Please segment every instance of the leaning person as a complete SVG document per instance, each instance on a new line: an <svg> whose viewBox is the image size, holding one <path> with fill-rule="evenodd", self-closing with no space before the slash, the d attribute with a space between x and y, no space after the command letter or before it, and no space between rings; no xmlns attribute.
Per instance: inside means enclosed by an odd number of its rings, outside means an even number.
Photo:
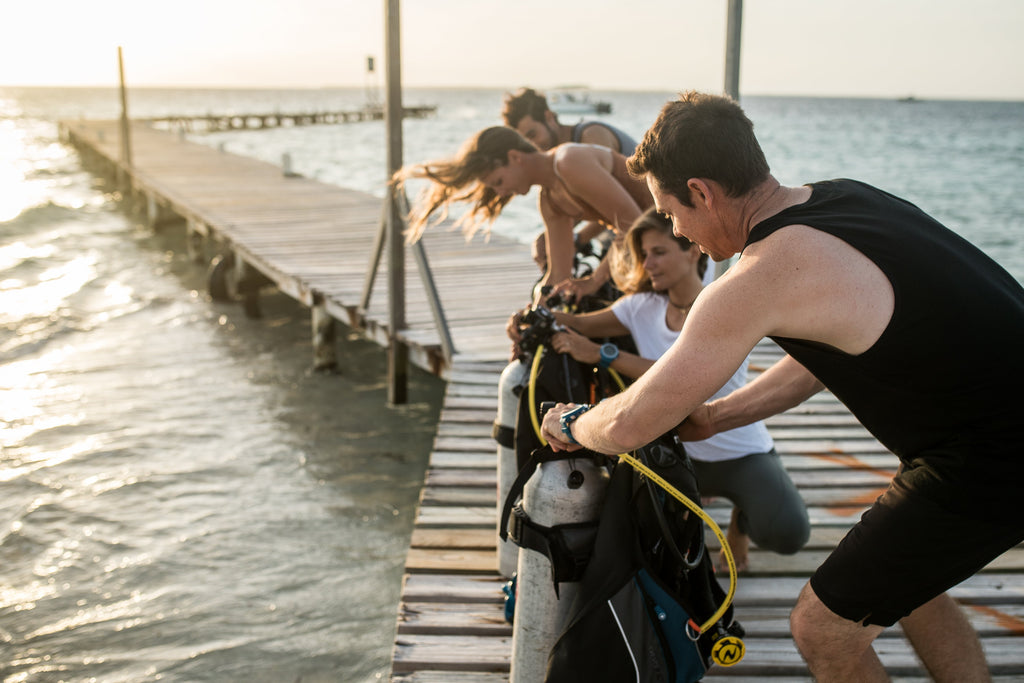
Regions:
<svg viewBox="0 0 1024 683"><path fill-rule="evenodd" d="M538 204L545 230L547 267L540 286L576 287L576 295L592 294L609 278L606 260L585 283L570 285L575 252L574 225L585 220L597 221L621 235L653 200L645 183L627 173L624 156L604 147L570 143L542 152L510 127L496 126L481 131L468 140L454 158L407 166L396 173L392 181L399 185L412 177L429 181L409 217L409 239L418 239L436 211L442 221L453 202L470 202L472 208L457 222L470 237L482 223L492 223L514 195L526 195L534 185L540 188Z"/></svg>
<svg viewBox="0 0 1024 683"><path fill-rule="evenodd" d="M827 386L900 461L900 469L888 488L813 574L791 613L791 629L798 648L818 681L884 681L888 677L871 644L884 628L898 622L930 674L938 681L989 681L984 652L966 617L946 592L1024 539L1018 494L1024 479L1024 395L1013 381L1024 377L1024 288L992 259L910 203L862 183L843 179L796 187L782 186L772 175L746 114L726 97L689 92L665 106L630 160L630 171L646 179L659 210L671 216L675 232L689 238L714 259L740 254L736 263L698 297L676 343L630 388L568 422L560 419L569 409L561 404L546 415L541 432L555 449L588 448L610 454L630 451L679 424L683 438L703 438L791 408ZM772 338L790 354L746 387L705 404L764 335Z"/></svg>
<svg viewBox="0 0 1024 683"><path fill-rule="evenodd" d="M631 256L625 273L612 273L623 296L606 309L582 314L552 312L558 322L574 330L554 334L550 347L581 362L608 367L631 379L640 377L671 347L683 326L692 305L704 287L702 280L709 259L687 239L673 235L671 222L651 208L631 227L625 242ZM794 554L807 543L811 529L805 504L775 451L773 441L764 423L757 421L698 441L687 442L684 448L692 460L702 496L728 498L734 505L726 536L738 571L747 569L751 539L760 547L782 554ZM738 369L712 398L723 397L747 384L748 362L745 358ZM598 344L587 337L615 337L631 333L639 355L622 351L610 344ZM721 552L715 567L721 571L729 569Z"/></svg>
<svg viewBox="0 0 1024 683"><path fill-rule="evenodd" d="M506 125L515 129L526 139L544 151L565 143L593 144L609 148L627 157L633 153L637 143L633 137L616 127L601 121L584 120L572 125L560 124L557 114L551 110L545 96L532 88L521 88L514 93L506 93L503 101L502 118ZM576 246L588 244L592 239L598 238L605 229L599 222L589 221L576 228ZM533 249L540 252L545 250L545 233L541 232L534 240Z"/></svg>
<svg viewBox="0 0 1024 683"><path fill-rule="evenodd" d="M505 125L514 128L526 139L543 151L568 142L591 144L607 147L628 157L633 153L636 143L633 137L616 127L601 121L581 121L573 125L560 124L556 113L550 109L546 97L532 88L522 88L514 93L506 93L503 103L502 117Z"/></svg>

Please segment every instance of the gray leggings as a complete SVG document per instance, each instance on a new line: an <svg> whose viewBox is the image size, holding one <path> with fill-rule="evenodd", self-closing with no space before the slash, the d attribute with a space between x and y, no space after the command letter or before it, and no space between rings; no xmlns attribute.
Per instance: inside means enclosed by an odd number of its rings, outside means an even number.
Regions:
<svg viewBox="0 0 1024 683"><path fill-rule="evenodd" d="M810 524L805 504L781 462L780 458L774 449L770 452L753 454L736 459L718 462L693 461L701 494L705 497L719 496L727 498L740 510L739 527L757 546L782 554L794 554L807 543L810 533Z"/></svg>

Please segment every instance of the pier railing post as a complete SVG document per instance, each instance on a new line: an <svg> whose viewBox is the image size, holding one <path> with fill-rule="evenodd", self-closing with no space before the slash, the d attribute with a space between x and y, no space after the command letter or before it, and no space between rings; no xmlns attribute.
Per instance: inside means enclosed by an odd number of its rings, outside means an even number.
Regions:
<svg viewBox="0 0 1024 683"><path fill-rule="evenodd" d="M739 81L741 48L742 0L728 0L728 9L726 45L724 88L725 94L739 102ZM715 278L722 276L730 265L732 259L726 259L720 262L715 263Z"/></svg>
<svg viewBox="0 0 1024 683"><path fill-rule="evenodd" d="M388 231L389 329L388 373L389 377L389 403L394 405L407 403L408 365L408 348L400 340L398 332L406 326L405 311L404 252L403 219L399 212L396 187L389 186L387 220ZM387 156L388 178L402 167L403 162L401 66L400 37L400 0L385 0L385 27L387 92L386 100Z"/></svg>
<svg viewBox="0 0 1024 683"><path fill-rule="evenodd" d="M133 166L129 117L128 113L126 87L124 71L122 46L118 46L118 61L121 109L120 123L121 141L121 154L120 159L122 167L118 174L118 180L122 190L127 190L127 170Z"/></svg>
<svg viewBox="0 0 1024 683"><path fill-rule="evenodd" d="M742 9L743 0L728 0L728 14L725 65L725 84L724 88L725 94L737 101L739 100L739 82L741 43Z"/></svg>

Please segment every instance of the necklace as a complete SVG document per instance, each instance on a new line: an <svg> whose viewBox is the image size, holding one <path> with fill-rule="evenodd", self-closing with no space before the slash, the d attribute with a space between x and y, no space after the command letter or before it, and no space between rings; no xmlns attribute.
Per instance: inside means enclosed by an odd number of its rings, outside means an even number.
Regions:
<svg viewBox="0 0 1024 683"><path fill-rule="evenodd" d="M696 297L684 306L679 306L673 302L669 296L668 301L671 306L679 311L684 313L688 311L693 305L695 303Z"/></svg>

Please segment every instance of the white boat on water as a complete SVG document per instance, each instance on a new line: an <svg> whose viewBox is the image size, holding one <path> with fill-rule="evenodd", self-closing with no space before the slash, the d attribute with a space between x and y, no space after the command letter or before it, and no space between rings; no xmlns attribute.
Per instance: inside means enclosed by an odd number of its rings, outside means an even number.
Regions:
<svg viewBox="0 0 1024 683"><path fill-rule="evenodd" d="M546 95L549 108L557 114L606 114L611 112L611 103L604 101L592 100L588 88L581 86L566 86L549 90Z"/></svg>

